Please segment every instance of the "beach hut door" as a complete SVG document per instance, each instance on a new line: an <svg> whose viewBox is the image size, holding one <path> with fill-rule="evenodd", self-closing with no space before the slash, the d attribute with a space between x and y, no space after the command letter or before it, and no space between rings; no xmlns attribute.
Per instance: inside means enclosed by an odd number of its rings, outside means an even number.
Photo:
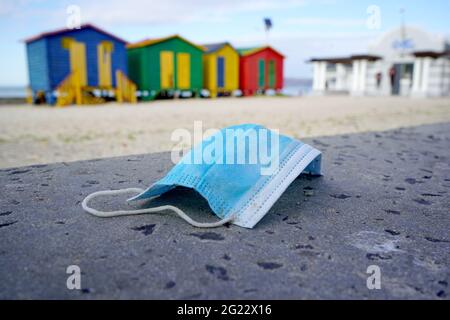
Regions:
<svg viewBox="0 0 450 320"><path fill-rule="evenodd" d="M220 88L224 88L225 84L224 86L225 78L224 80L225 66L225 61L224 57L218 57L217 60L217 87Z"/></svg>
<svg viewBox="0 0 450 320"><path fill-rule="evenodd" d="M97 46L98 62L98 67L99 87L111 87L112 85L111 57L111 54L113 50L113 43L108 41L103 41Z"/></svg>
<svg viewBox="0 0 450 320"><path fill-rule="evenodd" d="M160 54L160 83L161 89L173 89L174 87L174 53L171 51L161 51Z"/></svg>
<svg viewBox="0 0 450 320"><path fill-rule="evenodd" d="M63 47L69 50L70 62L70 67L71 73L75 75L76 85L81 87L87 85L86 59L86 48L84 43L78 42L71 38L63 38Z"/></svg>
<svg viewBox="0 0 450 320"><path fill-rule="evenodd" d="M187 53L178 53L177 56L177 76L178 86L177 84L178 89L189 89L190 87L190 55Z"/></svg>
<svg viewBox="0 0 450 320"><path fill-rule="evenodd" d="M269 63L269 87L271 88L275 88L275 62L274 60L270 60Z"/></svg>
<svg viewBox="0 0 450 320"><path fill-rule="evenodd" d="M260 59L259 61L258 70L258 85L260 89L263 89L265 86L265 63L264 59Z"/></svg>

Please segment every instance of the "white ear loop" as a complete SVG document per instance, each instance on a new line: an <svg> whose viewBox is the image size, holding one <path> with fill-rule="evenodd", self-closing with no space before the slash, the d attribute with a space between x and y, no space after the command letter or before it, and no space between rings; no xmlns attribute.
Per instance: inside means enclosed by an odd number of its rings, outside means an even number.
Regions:
<svg viewBox="0 0 450 320"><path fill-rule="evenodd" d="M106 218L127 215L132 215L150 213L154 213L163 211L167 210L175 212L179 216L194 227L203 228L213 228L222 226L227 223L231 222L235 217L232 215L217 222L205 223L201 223L194 220L181 210L175 206L167 205L151 208L132 210L106 211L102 211L94 209L88 206L88 202L93 199L100 196L107 195L115 195L129 193L141 193L145 190L138 188L126 188L128 189L114 190L108 190L95 192L89 195L83 200L82 204L82 208L89 213L98 217Z"/></svg>

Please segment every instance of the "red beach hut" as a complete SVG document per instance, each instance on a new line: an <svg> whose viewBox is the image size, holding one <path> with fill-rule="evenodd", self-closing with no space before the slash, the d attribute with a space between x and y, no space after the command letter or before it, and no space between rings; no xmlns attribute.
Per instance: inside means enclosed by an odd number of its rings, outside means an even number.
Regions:
<svg viewBox="0 0 450 320"><path fill-rule="evenodd" d="M283 63L284 57L281 53L269 46L264 47L237 49L240 55L240 88L244 95L252 95L258 93L264 93L267 89L272 89L279 93L283 86Z"/></svg>

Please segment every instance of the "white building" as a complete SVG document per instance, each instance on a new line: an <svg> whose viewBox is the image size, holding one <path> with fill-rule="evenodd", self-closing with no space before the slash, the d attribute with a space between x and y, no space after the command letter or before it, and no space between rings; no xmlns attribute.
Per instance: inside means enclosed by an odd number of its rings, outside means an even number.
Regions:
<svg viewBox="0 0 450 320"><path fill-rule="evenodd" d="M368 53L363 55L353 55L346 57L320 58L314 58L309 61L313 64L313 92L316 94L341 93L355 95L395 95L425 97L431 97L450 96L450 44L441 38L435 37L419 29L411 27L402 27L386 33L368 48Z"/></svg>

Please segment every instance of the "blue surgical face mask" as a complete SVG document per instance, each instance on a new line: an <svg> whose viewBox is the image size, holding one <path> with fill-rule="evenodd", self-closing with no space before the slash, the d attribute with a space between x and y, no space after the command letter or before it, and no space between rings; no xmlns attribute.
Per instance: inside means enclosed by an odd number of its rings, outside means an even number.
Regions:
<svg viewBox="0 0 450 320"><path fill-rule="evenodd" d="M188 152L174 168L163 178L145 190L135 188L131 189L104 191L97 192L90 195L83 201L83 208L92 214L103 217L157 212L165 210L171 210L196 227L216 227L229 222L242 227L252 228L260 221L291 183L302 173L321 175L321 153L312 147L299 141L269 130L259 125L246 124L226 128L221 130L203 141ZM88 207L87 202L98 195L138 192L137 196L133 197L128 201L147 200L161 195L177 186L181 186L194 189L207 200L212 210L221 220L213 223L201 223L194 221L179 209L173 206L166 206L129 211L102 212Z"/></svg>

